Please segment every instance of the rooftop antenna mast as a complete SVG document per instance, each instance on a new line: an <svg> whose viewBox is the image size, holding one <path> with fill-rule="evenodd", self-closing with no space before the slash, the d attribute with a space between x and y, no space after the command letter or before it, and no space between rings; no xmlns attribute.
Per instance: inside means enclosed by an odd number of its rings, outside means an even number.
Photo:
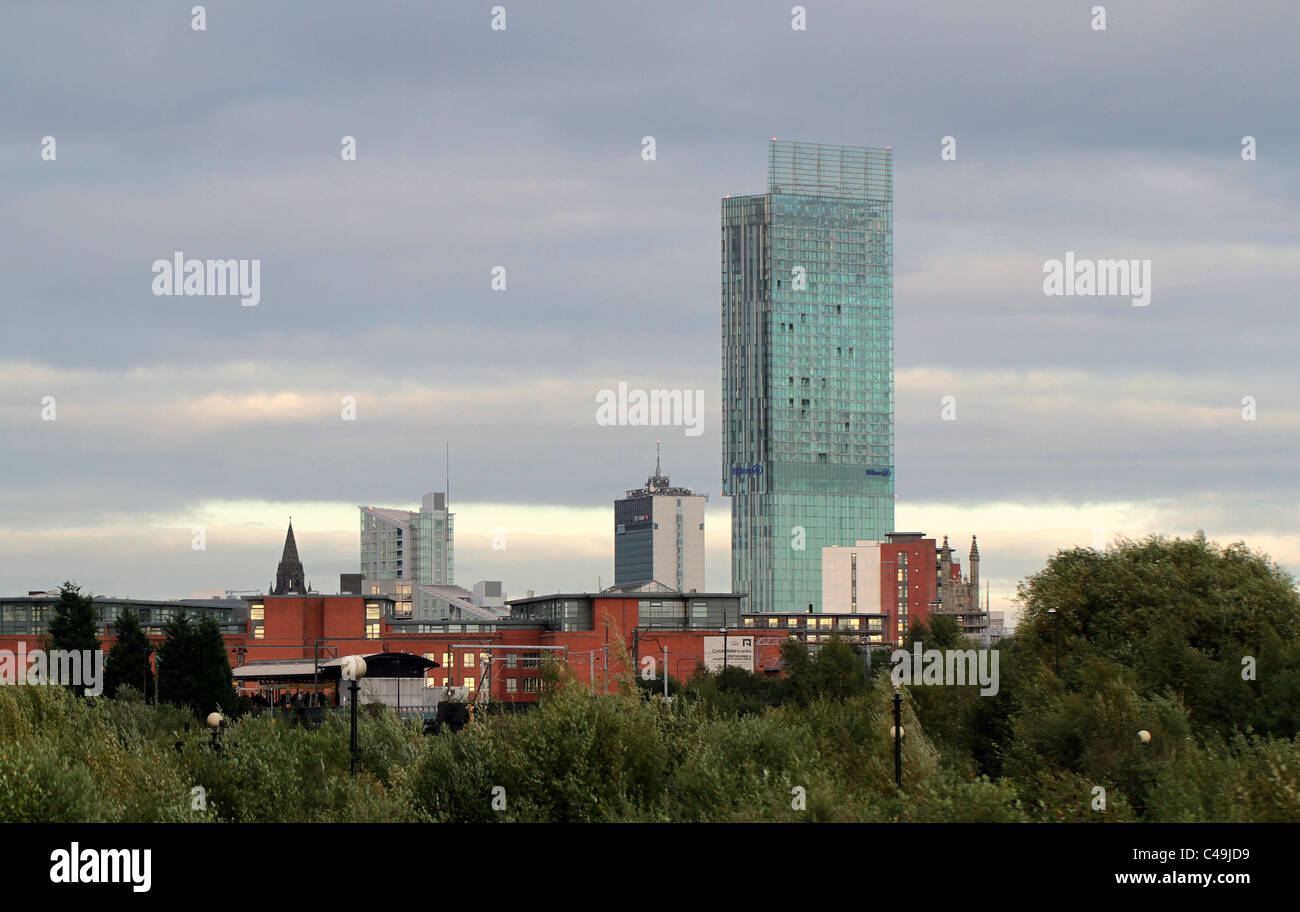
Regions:
<svg viewBox="0 0 1300 912"><path fill-rule="evenodd" d="M447 441L445 455L445 496L446 506L449 511L450 508L450 484L449 479L450 475L449 468L449 441Z"/></svg>

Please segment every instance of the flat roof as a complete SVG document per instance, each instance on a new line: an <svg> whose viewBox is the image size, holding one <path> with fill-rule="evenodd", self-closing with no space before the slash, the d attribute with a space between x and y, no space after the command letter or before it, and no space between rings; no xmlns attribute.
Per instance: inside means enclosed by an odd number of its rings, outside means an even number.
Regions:
<svg viewBox="0 0 1300 912"><path fill-rule="evenodd" d="M558 599L591 599L604 598L627 599L679 598L688 599L713 598L745 598L748 594L740 593L657 591L642 591L638 592L565 593L558 593L507 600L510 605Z"/></svg>
<svg viewBox="0 0 1300 912"><path fill-rule="evenodd" d="M151 607L155 606L197 608L230 609L238 605L241 599L181 599L163 600L113 596L91 595L92 603L123 604ZM0 603L31 602L41 602L58 601L60 597L58 593L52 594L10 596L0 596Z"/></svg>
<svg viewBox="0 0 1300 912"><path fill-rule="evenodd" d="M396 602L395 597L381 594L368 595L349 593L325 593L313 591L308 593L292 593L280 595L265 593L239 597L243 601L260 601L272 598L282 599L329 598L363 599L369 601L385 601Z"/></svg>

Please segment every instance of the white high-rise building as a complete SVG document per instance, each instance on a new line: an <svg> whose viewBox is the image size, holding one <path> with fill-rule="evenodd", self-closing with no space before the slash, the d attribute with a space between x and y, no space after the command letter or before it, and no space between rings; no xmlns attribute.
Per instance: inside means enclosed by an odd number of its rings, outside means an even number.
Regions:
<svg viewBox="0 0 1300 912"><path fill-rule="evenodd" d="M705 592L705 566L704 529L706 496L685 488L672 488L669 478L662 474L658 454L655 472L647 481L645 487L627 491L625 497L615 501L615 587L631 586L656 581L671 590L682 592Z"/></svg>
<svg viewBox="0 0 1300 912"><path fill-rule="evenodd" d="M365 594L384 594L396 599L398 616L410 616L413 585L454 585L454 514L450 512L445 493L436 492L423 495L420 511L360 506L360 566Z"/></svg>

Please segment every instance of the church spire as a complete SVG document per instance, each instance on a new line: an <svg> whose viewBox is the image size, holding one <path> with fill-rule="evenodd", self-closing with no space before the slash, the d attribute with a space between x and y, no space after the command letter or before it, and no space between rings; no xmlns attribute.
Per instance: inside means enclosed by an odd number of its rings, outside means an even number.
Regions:
<svg viewBox="0 0 1300 912"><path fill-rule="evenodd" d="M299 557L290 517L288 529L281 559L277 569L275 585L271 595L306 594L305 573Z"/></svg>

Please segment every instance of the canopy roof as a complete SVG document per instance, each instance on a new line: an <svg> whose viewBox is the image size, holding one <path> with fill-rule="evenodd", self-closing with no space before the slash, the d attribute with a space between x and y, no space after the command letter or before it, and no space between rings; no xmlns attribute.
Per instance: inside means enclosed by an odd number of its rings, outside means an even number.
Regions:
<svg viewBox="0 0 1300 912"><path fill-rule="evenodd" d="M235 681L245 681L299 683L315 681L337 681L341 676L341 668L346 656L321 662L319 667L311 660L289 660L252 662L234 669L232 675ZM439 663L415 654L399 652L387 652L363 655L367 666L366 678L421 678L430 669L440 667Z"/></svg>

